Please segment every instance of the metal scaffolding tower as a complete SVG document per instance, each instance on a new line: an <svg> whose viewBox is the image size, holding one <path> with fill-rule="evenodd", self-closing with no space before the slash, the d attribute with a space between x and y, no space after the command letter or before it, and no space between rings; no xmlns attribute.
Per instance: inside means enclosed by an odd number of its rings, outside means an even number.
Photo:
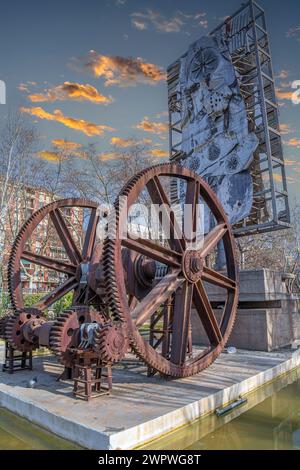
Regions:
<svg viewBox="0 0 300 470"><path fill-rule="evenodd" d="M280 128L278 104L277 104L270 46L266 23L265 12L256 2L250 0L209 34L214 35L222 35L227 42L242 94L246 105L249 129L255 133L259 140L259 144L250 169L253 180L253 204L249 216L234 226L236 236L247 235L251 233L266 232L289 227L290 219L287 188ZM168 91L170 138L170 160L176 162L183 162L185 157L181 149L182 134L181 129L181 98L177 87L179 79L180 58L168 68Z"/></svg>

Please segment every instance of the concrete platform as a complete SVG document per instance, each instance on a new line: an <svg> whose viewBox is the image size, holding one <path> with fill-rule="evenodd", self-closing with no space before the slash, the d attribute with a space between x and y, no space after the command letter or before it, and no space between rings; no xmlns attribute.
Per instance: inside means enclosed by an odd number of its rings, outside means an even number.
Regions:
<svg viewBox="0 0 300 470"><path fill-rule="evenodd" d="M179 380L165 380L158 377L147 378L145 374L145 367L134 358L130 356L113 370L114 391L112 395L100 397L88 403L72 397L72 382L57 382L56 379L62 368L52 356L34 358L34 372L25 371L10 375L0 372L0 405L61 436L90 449L130 449L144 444L200 417L255 389L300 365L300 350L294 352L288 350L274 353L239 351L235 354L223 353L211 367L197 376ZM35 389L27 388L28 379L37 376L38 382Z"/></svg>

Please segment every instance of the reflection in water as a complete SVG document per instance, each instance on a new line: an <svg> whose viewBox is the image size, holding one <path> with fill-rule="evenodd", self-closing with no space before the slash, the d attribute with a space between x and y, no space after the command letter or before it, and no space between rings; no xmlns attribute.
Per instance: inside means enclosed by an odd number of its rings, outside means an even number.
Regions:
<svg viewBox="0 0 300 470"><path fill-rule="evenodd" d="M247 404L222 417L211 415L147 445L142 448L150 449L177 449L181 450L228 449L236 450L241 449L269 449L273 450L290 449L300 449L300 368L252 393L247 396L248 400Z"/></svg>
<svg viewBox="0 0 300 470"><path fill-rule="evenodd" d="M74 450L79 449L79 447L37 426L22 418L17 417L12 413L0 407L0 450Z"/></svg>

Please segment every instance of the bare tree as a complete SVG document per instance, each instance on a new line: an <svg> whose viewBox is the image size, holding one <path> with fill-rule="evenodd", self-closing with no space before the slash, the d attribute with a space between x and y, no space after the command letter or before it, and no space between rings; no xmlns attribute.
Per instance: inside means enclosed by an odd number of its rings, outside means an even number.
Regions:
<svg viewBox="0 0 300 470"><path fill-rule="evenodd" d="M237 240L239 250L241 269L266 268L290 272L294 269L295 261L299 258L300 238L300 204L296 201L291 201L291 228L283 230L243 237Z"/></svg>
<svg viewBox="0 0 300 470"><path fill-rule="evenodd" d="M65 174L64 189L67 193L103 203L112 204L123 185L136 173L149 166L154 164L154 159L147 156L147 147L136 144L134 144L128 148L120 150L116 149L112 153L99 155L94 145L90 145L83 151L84 159L75 161L68 160L68 170Z"/></svg>
<svg viewBox="0 0 300 470"><path fill-rule="evenodd" d="M2 300L3 268L3 259L5 251L6 238L9 230L11 237L14 237L19 228L20 220L19 208L27 203L25 195L24 189L29 183L33 181L38 171L39 164L31 158L32 156L36 142L36 135L34 129L28 126L26 122L20 114L10 114L7 118L5 124L0 133L0 178L1 182L0 197L0 291Z"/></svg>

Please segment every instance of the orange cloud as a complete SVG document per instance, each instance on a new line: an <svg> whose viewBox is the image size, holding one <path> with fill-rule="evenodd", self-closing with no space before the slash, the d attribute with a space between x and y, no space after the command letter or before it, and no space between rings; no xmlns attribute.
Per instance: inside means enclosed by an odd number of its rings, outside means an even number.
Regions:
<svg viewBox="0 0 300 470"><path fill-rule="evenodd" d="M281 89L276 89L276 94L278 99L280 100L284 100L291 101L294 93L294 91L285 91Z"/></svg>
<svg viewBox="0 0 300 470"><path fill-rule="evenodd" d="M48 151L40 151L39 153L38 151L38 156L48 161L55 162L59 161L60 157L60 155L58 152Z"/></svg>
<svg viewBox="0 0 300 470"><path fill-rule="evenodd" d="M40 102L47 102L62 101L70 99L70 100L83 101L90 101L94 103L103 104L110 104L113 100L111 96L105 96L99 92L96 88L91 85L87 84L81 84L69 82L65 82L62 84L48 89L43 93L37 93L31 94L27 97L30 101L35 103Z"/></svg>
<svg viewBox="0 0 300 470"><path fill-rule="evenodd" d="M98 155L99 159L105 161L109 160L113 160L117 159L121 157L121 154L118 152L104 152Z"/></svg>
<svg viewBox="0 0 300 470"><path fill-rule="evenodd" d="M146 23L144 22L133 18L132 21L132 25L137 29L141 31L148 29L148 27Z"/></svg>
<svg viewBox="0 0 300 470"><path fill-rule="evenodd" d="M29 86L36 86L37 84L36 82L32 81L28 81L25 83L20 83L18 87L19 90L23 92L29 93L30 92L29 90Z"/></svg>
<svg viewBox="0 0 300 470"><path fill-rule="evenodd" d="M55 139L53 140L52 141L52 145L57 148L60 152L60 153L72 155L73 157L86 158L86 152L84 151L79 151L78 149L82 148L82 144L74 142L61 139Z"/></svg>
<svg viewBox="0 0 300 470"><path fill-rule="evenodd" d="M126 148L137 144L136 140L132 139L125 139L117 137L112 137L110 141L111 144L121 148Z"/></svg>
<svg viewBox="0 0 300 470"><path fill-rule="evenodd" d="M275 78L281 79L285 79L289 76L289 72L286 70L282 69Z"/></svg>
<svg viewBox="0 0 300 470"><path fill-rule="evenodd" d="M82 147L82 144L74 142L61 139L53 139L52 142L53 146L70 150L75 150Z"/></svg>
<svg viewBox="0 0 300 470"><path fill-rule="evenodd" d="M163 111L161 112L156 114L155 117L159 119L163 117L165 117L169 116L169 111Z"/></svg>
<svg viewBox="0 0 300 470"><path fill-rule="evenodd" d="M293 131L292 127L288 124L280 124L280 131L282 135L290 134L292 131L293 133Z"/></svg>
<svg viewBox="0 0 300 470"><path fill-rule="evenodd" d="M130 158L130 153L126 154L126 153L115 151L111 151L113 152L104 152L98 155L99 159L104 161L111 160L116 160L120 158ZM153 149L146 151L149 156L160 158L165 158L169 156L168 152L164 150L155 148L157 149Z"/></svg>
<svg viewBox="0 0 300 470"><path fill-rule="evenodd" d="M292 83L291 81L289 82L280 82L280 86L279 90L283 88L292 88Z"/></svg>
<svg viewBox="0 0 300 470"><path fill-rule="evenodd" d="M286 176L286 179L288 183L292 184L296 182L296 179L291 176Z"/></svg>
<svg viewBox="0 0 300 470"><path fill-rule="evenodd" d="M208 27L208 23L205 12L198 12L194 14L188 14L181 11L176 11L171 17L165 18L160 12L148 9L143 12L135 12L131 14L132 22L132 26L141 31L145 30L151 27L155 29L156 31L166 33L177 33L181 31L188 25L191 27L197 27L201 26L206 29Z"/></svg>
<svg viewBox="0 0 300 470"><path fill-rule="evenodd" d="M147 153L151 156L161 158L165 158L169 157L169 152L165 150L159 149L152 149Z"/></svg>
<svg viewBox="0 0 300 470"><path fill-rule="evenodd" d="M278 182L282 182L282 176L279 174L274 173L273 176L274 181Z"/></svg>
<svg viewBox="0 0 300 470"><path fill-rule="evenodd" d="M132 138L126 139L118 137L112 137L110 141L111 144L116 146L117 147L122 148L126 148L139 145L147 145L152 143L152 141L151 139L147 139L137 140Z"/></svg>
<svg viewBox="0 0 300 470"><path fill-rule="evenodd" d="M296 161L297 160L284 159L285 166L300 166L300 162Z"/></svg>
<svg viewBox="0 0 300 470"><path fill-rule="evenodd" d="M286 36L289 38L296 38L299 42L300 38L300 26L296 26L296 27L291 28L287 31Z"/></svg>
<svg viewBox="0 0 300 470"><path fill-rule="evenodd" d="M29 92L28 85L24 83L20 83L18 87L19 91L25 92Z"/></svg>
<svg viewBox="0 0 300 470"><path fill-rule="evenodd" d="M43 108L39 107L35 107L31 108L21 107L21 112L27 113L42 119L59 122L72 129L82 132L88 136L99 135L103 135L105 131L111 131L115 130L112 127L104 125L99 125L86 121L82 119L77 119L70 117L64 116L60 109L55 110L53 114L46 112Z"/></svg>
<svg viewBox="0 0 300 470"><path fill-rule="evenodd" d="M152 133L155 134L160 134L164 133L168 131L169 127L167 123L158 122L150 121L148 117L146 116L145 115L144 119L135 127L146 132Z"/></svg>
<svg viewBox="0 0 300 470"><path fill-rule="evenodd" d="M37 153L39 157L40 157L48 161L55 162L57 162L61 160L72 156L73 157L86 158L86 152L82 151L72 151L74 150L67 148L63 148L65 149L61 149L58 151L52 151L44 150Z"/></svg>
<svg viewBox="0 0 300 470"><path fill-rule="evenodd" d="M90 51L87 61L84 64L85 68L90 69L95 77L105 77L105 86L117 85L122 86L128 86L140 83L154 84L161 81L166 80L166 74L164 70L156 65L148 62L141 58L124 57L99 55L94 51Z"/></svg>
<svg viewBox="0 0 300 470"><path fill-rule="evenodd" d="M277 173L273 174L273 178L275 182L282 183L282 176L279 174L275 174ZM290 176L286 176L287 183L288 182L292 184L295 183L296 180L292 177Z"/></svg>
<svg viewBox="0 0 300 470"><path fill-rule="evenodd" d="M300 139L296 138L292 138L287 141L283 141L283 143L289 146L296 147L296 148L300 148Z"/></svg>

